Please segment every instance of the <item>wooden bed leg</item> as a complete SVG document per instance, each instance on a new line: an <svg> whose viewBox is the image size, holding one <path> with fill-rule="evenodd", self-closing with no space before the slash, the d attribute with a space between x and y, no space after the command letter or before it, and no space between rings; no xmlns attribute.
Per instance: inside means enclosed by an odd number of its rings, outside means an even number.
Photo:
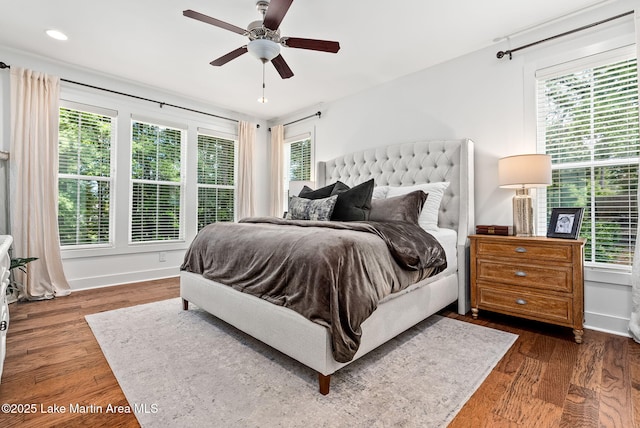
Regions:
<svg viewBox="0 0 640 428"><path fill-rule="evenodd" d="M188 310L189 304L189 302L185 299L183 297L182 301L183 305L183 310Z"/></svg>
<svg viewBox="0 0 640 428"><path fill-rule="evenodd" d="M318 373L319 388L319 392L323 395L327 395L329 393L330 385L330 375L324 375L320 373Z"/></svg>

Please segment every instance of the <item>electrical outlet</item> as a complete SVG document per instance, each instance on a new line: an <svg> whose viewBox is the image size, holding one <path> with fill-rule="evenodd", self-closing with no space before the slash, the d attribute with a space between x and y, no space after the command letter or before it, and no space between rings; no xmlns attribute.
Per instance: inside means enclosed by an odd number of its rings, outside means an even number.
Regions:
<svg viewBox="0 0 640 428"><path fill-rule="evenodd" d="M166 262L166 252L159 252L159 262Z"/></svg>

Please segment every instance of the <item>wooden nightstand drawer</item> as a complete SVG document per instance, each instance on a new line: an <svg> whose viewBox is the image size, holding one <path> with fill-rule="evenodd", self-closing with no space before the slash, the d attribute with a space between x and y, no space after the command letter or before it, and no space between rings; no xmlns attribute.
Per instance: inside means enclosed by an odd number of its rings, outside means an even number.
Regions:
<svg viewBox="0 0 640 428"><path fill-rule="evenodd" d="M478 284L478 306L483 309L495 311L533 319L542 321L571 326L573 321L572 312L573 303L570 297L551 296L518 290L510 289L500 288Z"/></svg>
<svg viewBox="0 0 640 428"><path fill-rule="evenodd" d="M569 246L549 245L545 245L535 241L524 241L515 240L493 241L479 241L477 244L477 257L491 256L498 257L505 257L517 259L525 259L533 261L537 261L550 260L562 262L572 262L572 248Z"/></svg>
<svg viewBox="0 0 640 428"><path fill-rule="evenodd" d="M477 319L480 309L566 326L572 327L576 343L581 343L583 332L584 304L583 253L586 240L581 238L573 240L556 238L485 235L470 235L470 277L472 316Z"/></svg>
<svg viewBox="0 0 640 428"><path fill-rule="evenodd" d="M498 261L486 260L477 260L476 273L477 280L502 283L528 287L546 290L551 290L563 292L572 292L573 287L572 280L573 271L571 267L567 266L545 266L523 263L515 263L511 264Z"/></svg>

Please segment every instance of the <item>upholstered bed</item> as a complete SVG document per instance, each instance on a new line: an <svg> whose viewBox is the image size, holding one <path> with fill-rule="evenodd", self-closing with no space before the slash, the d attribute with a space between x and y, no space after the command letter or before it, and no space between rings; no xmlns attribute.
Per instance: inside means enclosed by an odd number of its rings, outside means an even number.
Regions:
<svg viewBox="0 0 640 428"><path fill-rule="evenodd" d="M350 361L338 362L332 350L332 338L330 329L284 306L274 304L262 298L238 291L232 287L207 279L200 274L183 270L181 274L181 294L184 310L192 303L241 330L286 354L318 372L319 388L322 394L328 394L331 374L441 309L457 301L458 313L465 314L469 310L467 238L474 225L473 212L473 143L469 139L425 141L395 145L348 154L326 162L319 162L317 172L317 188L340 181L348 186L355 186L373 179L376 186L397 191L424 183L450 183L444 191L437 216L438 225L427 230L440 243L446 254L447 268L435 275L422 280L382 299L362 324L357 350Z"/></svg>

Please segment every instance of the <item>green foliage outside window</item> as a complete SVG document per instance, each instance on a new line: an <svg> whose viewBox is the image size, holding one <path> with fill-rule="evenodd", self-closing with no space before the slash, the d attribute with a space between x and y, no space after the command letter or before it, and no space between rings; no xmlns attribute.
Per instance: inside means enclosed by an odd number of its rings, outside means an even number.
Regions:
<svg viewBox="0 0 640 428"><path fill-rule="evenodd" d="M64 246L108 243L110 239L110 190L112 119L106 116L64 108L60 108L59 145L58 220L60 243Z"/></svg>
<svg viewBox="0 0 640 428"><path fill-rule="evenodd" d="M182 231L181 224L181 152L182 130L170 128L139 122L133 122L132 131L132 160L131 164L133 181L132 190L131 213L131 242L145 242L180 239Z"/></svg>
<svg viewBox="0 0 640 428"><path fill-rule="evenodd" d="M637 67L636 58L591 68L542 81L541 85L544 112L543 123L546 153L552 155L553 173L553 185L547 189L547 220L553 207L585 207L584 220L580 235L588 240L585 249L585 261L631 266L635 245L638 220L638 163L640 154Z"/></svg>
<svg viewBox="0 0 640 428"><path fill-rule="evenodd" d="M232 222L235 218L235 141L203 134L198 134L198 230L211 223L218 222Z"/></svg>
<svg viewBox="0 0 640 428"><path fill-rule="evenodd" d="M311 140L308 139L303 140L291 143L290 148L289 180L290 181L303 181L311 179Z"/></svg>

